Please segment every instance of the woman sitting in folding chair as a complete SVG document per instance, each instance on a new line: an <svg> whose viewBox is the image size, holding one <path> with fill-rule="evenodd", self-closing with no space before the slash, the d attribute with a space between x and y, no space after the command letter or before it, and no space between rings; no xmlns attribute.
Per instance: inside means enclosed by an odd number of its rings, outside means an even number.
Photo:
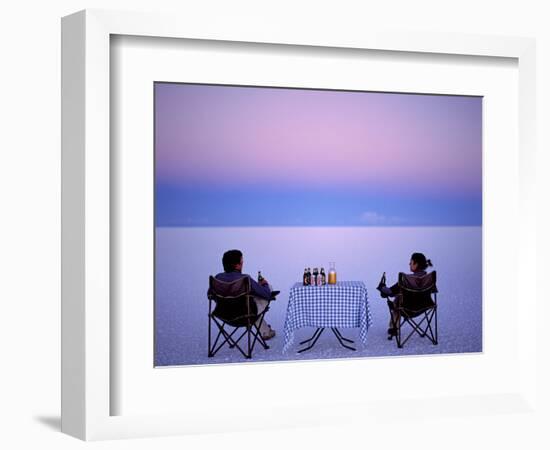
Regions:
<svg viewBox="0 0 550 450"><path fill-rule="evenodd" d="M400 330L402 315L405 314L405 318L413 328L423 338L429 330L431 342L437 344L437 318L435 318L435 336L430 323L436 313L436 304L430 295L438 292L435 283L435 271L428 274L425 270L433 264L421 253L413 253L410 258L409 267L412 274L399 273L399 282L387 288L384 274L377 288L383 298L395 297L395 300L388 300L390 315L388 331L388 339L390 340L396 335L399 348L405 343L401 341ZM426 313L427 325L426 330L420 328L413 318L422 313ZM407 302L404 302L404 295L408 295ZM409 334L405 341L411 336Z"/></svg>

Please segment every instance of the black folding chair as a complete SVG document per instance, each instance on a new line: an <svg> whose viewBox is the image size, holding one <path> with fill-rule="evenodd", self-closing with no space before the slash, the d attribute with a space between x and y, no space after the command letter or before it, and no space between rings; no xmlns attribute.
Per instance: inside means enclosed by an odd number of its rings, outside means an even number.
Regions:
<svg viewBox="0 0 550 450"><path fill-rule="evenodd" d="M251 292L249 277L244 277L231 282L223 282L210 275L208 295L209 302L208 343L208 356L213 357L226 343L231 348L236 347L246 359L250 359L255 345L258 340L265 350L269 348L262 336L257 322L261 325L269 308L270 299L262 312L258 313L258 309ZM217 327L218 333L212 343L212 322ZM242 348L239 344L246 335L246 349Z"/></svg>
<svg viewBox="0 0 550 450"><path fill-rule="evenodd" d="M434 271L422 276L418 276L410 274L399 273L398 282L399 292L396 296L395 301L388 300L392 325L396 332L396 337L397 347L401 348L410 338L415 333L422 337L427 337L430 342L434 345L438 345L437 310L437 302L436 271ZM408 335L403 339L402 336L402 330L405 325L409 325L412 329Z"/></svg>

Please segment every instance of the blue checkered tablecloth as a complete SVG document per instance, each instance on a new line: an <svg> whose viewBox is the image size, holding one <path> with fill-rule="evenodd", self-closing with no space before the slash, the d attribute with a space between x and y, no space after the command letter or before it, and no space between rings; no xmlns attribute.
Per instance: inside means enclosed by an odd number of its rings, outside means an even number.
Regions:
<svg viewBox="0 0 550 450"><path fill-rule="evenodd" d="M283 352L286 352L293 342L295 330L302 327L328 327L347 328L360 327L360 340L365 344L367 336L368 329L372 323L368 302L367 290L363 282L357 281L342 281L335 285L313 286L304 286L300 283L295 284L290 291L284 330L284 343Z"/></svg>

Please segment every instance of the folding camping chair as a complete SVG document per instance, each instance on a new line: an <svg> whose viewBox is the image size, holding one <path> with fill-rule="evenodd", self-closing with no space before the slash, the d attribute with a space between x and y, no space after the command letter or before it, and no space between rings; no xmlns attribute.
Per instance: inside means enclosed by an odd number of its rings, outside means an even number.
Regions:
<svg viewBox="0 0 550 450"><path fill-rule="evenodd" d="M410 338L415 333L422 337L427 337L430 342L434 345L438 345L437 310L437 301L436 270L422 276L418 276L411 274L399 273L398 280L399 291L394 302L389 299L387 303L390 310L391 320L393 328L396 329L396 337L397 347L401 348ZM402 327L407 324L413 329L403 340L402 335Z"/></svg>
<svg viewBox="0 0 550 450"><path fill-rule="evenodd" d="M208 341L208 356L212 357L227 343L231 349L236 347L246 359L250 359L257 340L266 349L270 348L261 335L257 320L261 324L269 307L270 299L264 309L260 314L251 292L250 277L244 277L231 282L223 282L210 275L208 295L209 302ZM218 332L212 344L212 322L217 326ZM246 335L246 349L241 348L239 343ZM243 330L240 336L238 330Z"/></svg>

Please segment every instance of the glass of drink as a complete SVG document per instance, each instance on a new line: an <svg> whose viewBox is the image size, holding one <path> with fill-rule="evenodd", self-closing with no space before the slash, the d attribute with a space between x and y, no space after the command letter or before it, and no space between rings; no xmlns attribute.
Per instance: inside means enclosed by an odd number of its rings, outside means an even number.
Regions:
<svg viewBox="0 0 550 450"><path fill-rule="evenodd" d="M337 280L337 276L334 262L330 262L329 265L328 280L328 284L332 284L330 285L336 284Z"/></svg>

